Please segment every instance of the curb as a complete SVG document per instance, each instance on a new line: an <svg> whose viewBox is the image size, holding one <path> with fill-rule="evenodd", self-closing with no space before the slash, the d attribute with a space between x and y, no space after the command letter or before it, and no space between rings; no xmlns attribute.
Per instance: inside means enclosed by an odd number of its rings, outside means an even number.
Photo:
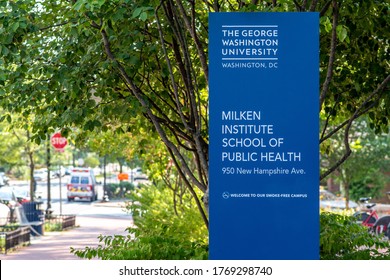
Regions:
<svg viewBox="0 0 390 280"><path fill-rule="evenodd" d="M96 202L92 205L94 206L101 207L115 207L122 208L126 207L126 204L131 201L117 200L118 201L114 200L115 201L110 201L106 202L102 201Z"/></svg>

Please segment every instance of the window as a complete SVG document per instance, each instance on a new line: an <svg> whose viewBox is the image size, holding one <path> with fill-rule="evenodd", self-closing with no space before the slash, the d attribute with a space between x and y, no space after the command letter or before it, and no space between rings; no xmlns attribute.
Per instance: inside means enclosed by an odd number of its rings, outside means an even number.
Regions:
<svg viewBox="0 0 390 280"><path fill-rule="evenodd" d="M79 176L72 176L71 179L71 184L78 184L80 180Z"/></svg>
<svg viewBox="0 0 390 280"><path fill-rule="evenodd" d="M79 183L84 184L89 184L89 178L87 177L81 177L81 182Z"/></svg>

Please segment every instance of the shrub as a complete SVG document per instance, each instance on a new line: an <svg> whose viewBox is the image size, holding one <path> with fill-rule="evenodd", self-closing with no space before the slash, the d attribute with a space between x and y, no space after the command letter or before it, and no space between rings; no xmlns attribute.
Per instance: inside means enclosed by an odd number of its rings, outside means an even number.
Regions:
<svg viewBox="0 0 390 280"><path fill-rule="evenodd" d="M45 223L44 226L44 231L47 232L61 231L63 230L62 228L62 224L60 223Z"/></svg>
<svg viewBox="0 0 390 280"><path fill-rule="evenodd" d="M132 183L128 182L121 182L120 184L116 183L112 183L106 184L105 190L107 191L107 195L112 199L118 198L122 198L130 194L130 192L134 189L134 185Z"/></svg>
<svg viewBox="0 0 390 280"><path fill-rule="evenodd" d="M322 212L320 215L320 258L326 260L362 260L385 259L390 259L390 242L381 236L376 236L369 232L367 228L357 223L354 217L343 214L338 214L330 212Z"/></svg>
<svg viewBox="0 0 390 280"><path fill-rule="evenodd" d="M208 232L202 220L191 196L187 194L180 196L179 203L173 204L173 193L170 189L153 186L149 186L141 189L136 189L132 194L130 198L135 203L129 203L127 207L133 215L135 227L131 227L127 229L129 235L125 236L118 235L114 236L100 236L100 245L96 248L86 248L83 250L71 250L74 254L80 257L89 259L97 257L106 260L171 260L208 259Z"/></svg>

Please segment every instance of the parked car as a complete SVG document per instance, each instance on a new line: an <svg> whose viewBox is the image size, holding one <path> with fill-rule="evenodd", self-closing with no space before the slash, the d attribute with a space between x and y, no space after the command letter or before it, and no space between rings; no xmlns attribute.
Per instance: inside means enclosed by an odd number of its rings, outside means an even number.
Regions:
<svg viewBox="0 0 390 280"><path fill-rule="evenodd" d="M74 167L72 166L66 166L65 165L64 170L65 168L64 175L70 175L72 170Z"/></svg>
<svg viewBox="0 0 390 280"><path fill-rule="evenodd" d="M10 219L10 208L4 204L0 203L0 226L4 226L7 225Z"/></svg>
<svg viewBox="0 0 390 280"><path fill-rule="evenodd" d="M24 188L20 187L15 187L14 189L14 193L17 200L20 204L22 204L30 201L31 200L30 191Z"/></svg>
<svg viewBox="0 0 390 280"><path fill-rule="evenodd" d="M50 174L52 178L57 178L62 177L66 175L70 175L70 173L69 168L62 166L59 168L55 168L51 169L51 174Z"/></svg>
<svg viewBox="0 0 390 280"><path fill-rule="evenodd" d="M5 186L7 187L4 187L0 188L0 203L1 203L9 207L10 211L10 221L13 222L15 221L15 216L14 212L16 207L20 206L20 204L18 201L14 191L13 187Z"/></svg>
<svg viewBox="0 0 390 280"><path fill-rule="evenodd" d="M0 188L0 200L3 204L10 205L17 204L17 199L15 195L14 188L12 187L7 186L7 187Z"/></svg>
<svg viewBox="0 0 390 280"><path fill-rule="evenodd" d="M0 172L0 188L1 186L5 186L9 185L9 178L10 177L6 176L5 172Z"/></svg>
<svg viewBox="0 0 390 280"><path fill-rule="evenodd" d="M42 181L47 180L48 174L48 173L47 169L35 169L34 172L33 176L36 182L37 181ZM51 170L50 172L50 176L51 178L55 178L59 177L59 173L58 170Z"/></svg>
<svg viewBox="0 0 390 280"><path fill-rule="evenodd" d="M36 181L40 181L47 180L47 170L45 169L36 169L38 170L34 170L33 176L35 180Z"/></svg>
<svg viewBox="0 0 390 280"><path fill-rule="evenodd" d="M346 209L346 202L344 198L336 196L336 195L329 191L325 190L320 190L320 208L325 210L336 211L341 211ZM349 204L349 208L355 211L358 209L359 205L355 202L350 200L348 204Z"/></svg>

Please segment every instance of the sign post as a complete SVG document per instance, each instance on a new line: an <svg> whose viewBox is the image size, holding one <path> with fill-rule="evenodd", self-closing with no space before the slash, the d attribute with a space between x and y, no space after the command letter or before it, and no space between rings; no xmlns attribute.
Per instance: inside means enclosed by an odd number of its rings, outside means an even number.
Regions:
<svg viewBox="0 0 390 280"><path fill-rule="evenodd" d="M64 150L68 143L66 138L61 136L61 133L57 132L58 133L54 133L51 138L51 143L54 149L59 152L64 152ZM60 205L60 215L62 215L62 191L61 172L61 162L59 165L59 185Z"/></svg>
<svg viewBox="0 0 390 280"><path fill-rule="evenodd" d="M209 19L210 111L210 259L319 259L319 147L318 143L319 123L318 111L319 81L319 30L318 13L211 13Z"/></svg>

